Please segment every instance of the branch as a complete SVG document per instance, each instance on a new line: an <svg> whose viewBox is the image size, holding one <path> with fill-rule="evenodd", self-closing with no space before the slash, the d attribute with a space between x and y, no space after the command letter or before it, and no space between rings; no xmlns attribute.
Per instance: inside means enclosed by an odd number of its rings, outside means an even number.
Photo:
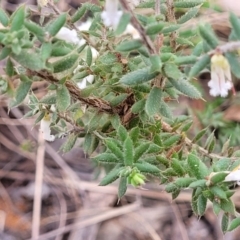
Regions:
<svg viewBox="0 0 240 240"><path fill-rule="evenodd" d="M135 16L132 10L129 6L126 0L120 0L121 3L124 9L131 14L131 21L132 25L136 28L141 36L142 39L148 50L149 50L150 54L157 54L157 52L152 41L151 40L145 33L145 29L143 27L139 22Z"/></svg>
<svg viewBox="0 0 240 240"><path fill-rule="evenodd" d="M219 159L223 158L224 156L219 155L214 153L210 153L204 148L199 146L198 144L194 144L189 138L185 137L183 140L187 147L194 148L198 151L203 155L212 159L216 158ZM178 131L174 131L172 127L167 123L162 120L162 119L158 117L157 119L161 121L162 127L162 129L166 132L172 133L174 132L181 135L182 134ZM235 160L240 158L231 157L232 160Z"/></svg>

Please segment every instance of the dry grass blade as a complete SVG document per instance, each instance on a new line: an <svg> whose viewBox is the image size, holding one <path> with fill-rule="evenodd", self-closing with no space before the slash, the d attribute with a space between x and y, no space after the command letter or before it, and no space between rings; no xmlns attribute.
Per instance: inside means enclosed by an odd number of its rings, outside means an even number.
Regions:
<svg viewBox="0 0 240 240"><path fill-rule="evenodd" d="M84 228L91 225L104 221L120 216L126 214L130 213L139 209L141 205L139 201L136 201L135 203L119 208L113 209L106 212L90 218L79 222L77 223L71 224L65 227L57 229L47 233L40 236L36 239L31 238L31 239L28 240L45 240L60 234L63 234L77 228Z"/></svg>
<svg viewBox="0 0 240 240"><path fill-rule="evenodd" d="M44 171L44 162L45 148L43 135L41 131L40 130L38 137L38 146L36 162L36 166L35 185L34 199L33 212L32 231L32 239L37 239L39 235L40 227L41 210L42 194L43 173Z"/></svg>

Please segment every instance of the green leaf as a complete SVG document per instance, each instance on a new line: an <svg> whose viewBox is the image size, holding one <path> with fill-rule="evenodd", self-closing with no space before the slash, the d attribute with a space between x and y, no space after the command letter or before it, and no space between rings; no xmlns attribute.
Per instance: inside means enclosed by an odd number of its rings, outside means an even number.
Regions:
<svg viewBox="0 0 240 240"><path fill-rule="evenodd" d="M198 211L198 215L200 216L204 215L206 209L207 203L207 198L206 198L201 194L200 194L197 201L198 203L197 202Z"/></svg>
<svg viewBox="0 0 240 240"><path fill-rule="evenodd" d="M143 83L151 80L157 76L159 74L157 73L150 73L150 69L148 66L147 68L139 69L135 71L129 73L125 75L121 78L119 82L126 85L131 85Z"/></svg>
<svg viewBox="0 0 240 240"><path fill-rule="evenodd" d="M118 190L118 199L121 199L125 194L127 190L127 177L121 177L120 180Z"/></svg>
<svg viewBox="0 0 240 240"><path fill-rule="evenodd" d="M155 153L160 153L158 152L162 151L162 147L158 146L157 144L151 143L149 148L147 152L148 154Z"/></svg>
<svg viewBox="0 0 240 240"><path fill-rule="evenodd" d="M44 40L45 32L42 27L41 27L37 24L29 20L25 20L24 23L25 27L32 33L37 36L37 38L41 41L43 41Z"/></svg>
<svg viewBox="0 0 240 240"><path fill-rule="evenodd" d="M151 117L158 113L159 106L161 101L162 94L162 90L161 89L157 87L153 87L149 94L149 95L146 102L145 109L145 110L149 117Z"/></svg>
<svg viewBox="0 0 240 240"><path fill-rule="evenodd" d="M213 168L215 171L220 171L218 172L228 170L231 165L232 160L229 158L222 158L220 159L214 163Z"/></svg>
<svg viewBox="0 0 240 240"><path fill-rule="evenodd" d="M216 196L221 199L227 199L227 197L225 191L221 188L217 186L214 186L210 188L211 192Z"/></svg>
<svg viewBox="0 0 240 240"><path fill-rule="evenodd" d="M136 114L144 110L145 105L146 101L145 99L142 99L138 101L133 104L131 108L132 113Z"/></svg>
<svg viewBox="0 0 240 240"><path fill-rule="evenodd" d="M160 161L158 162L164 165L164 166L169 167L169 162L170 162L166 157L159 155L157 156L156 157L157 161Z"/></svg>
<svg viewBox="0 0 240 240"><path fill-rule="evenodd" d="M28 81L22 81L16 90L15 95L15 99L10 105L10 107L14 107L22 103L27 95L29 91L31 88L32 83L29 79ZM26 76L25 78L27 78Z"/></svg>
<svg viewBox="0 0 240 240"><path fill-rule="evenodd" d="M192 182L189 186L189 188L196 188L201 187L201 188L206 186L206 184L207 180L203 179L200 180L199 180Z"/></svg>
<svg viewBox="0 0 240 240"><path fill-rule="evenodd" d="M176 39L176 43L178 43L180 45L186 45L192 47L194 46L194 43L186 38L178 37Z"/></svg>
<svg viewBox="0 0 240 240"><path fill-rule="evenodd" d="M116 47L116 51L124 52L128 51L126 52L130 51L135 50L141 47L142 46L142 42L139 40L133 40L129 41L125 41L121 43Z"/></svg>
<svg viewBox="0 0 240 240"><path fill-rule="evenodd" d="M49 94L47 95L42 98L41 99L39 102L44 104L53 105L51 104L56 104L56 94Z"/></svg>
<svg viewBox="0 0 240 240"><path fill-rule="evenodd" d="M200 25L199 28L199 32L201 36L212 49L216 48L218 46L219 42L217 38L210 25Z"/></svg>
<svg viewBox="0 0 240 240"><path fill-rule="evenodd" d="M225 177L230 173L220 172L218 173L217 173L210 178L210 180L212 184L216 184L224 181L225 179Z"/></svg>
<svg viewBox="0 0 240 240"><path fill-rule="evenodd" d="M10 58L8 58L6 65L6 72L8 76L12 77L14 74L15 73L14 66Z"/></svg>
<svg viewBox="0 0 240 240"><path fill-rule="evenodd" d="M86 58L86 62L88 66L91 66L92 62L92 57L93 59L92 54L92 52L91 47L88 47L87 50Z"/></svg>
<svg viewBox="0 0 240 240"><path fill-rule="evenodd" d="M164 141L163 144L164 146L168 148L175 144L180 140L181 136L177 135L173 135L171 136Z"/></svg>
<svg viewBox="0 0 240 240"><path fill-rule="evenodd" d="M109 100L109 101L112 107L113 106L114 107L119 105L120 104L125 100L126 100L126 99L129 95L126 93L121 94L119 95L114 97L113 99Z"/></svg>
<svg viewBox="0 0 240 240"><path fill-rule="evenodd" d="M83 150L88 154L90 155L91 154L95 151L99 143L99 141L97 137L89 133L85 135L83 146Z"/></svg>
<svg viewBox="0 0 240 240"><path fill-rule="evenodd" d="M93 158L92 159L101 163L119 163L119 159L117 158L115 154L111 153L102 153Z"/></svg>
<svg viewBox="0 0 240 240"><path fill-rule="evenodd" d="M191 0L193 1L189 0L190 1L186 0L181 0L174 2L174 7L177 8L192 8L200 5L204 3L206 1L204 0L193 0L195 1Z"/></svg>
<svg viewBox="0 0 240 240"><path fill-rule="evenodd" d="M115 142L110 139L106 139L108 140L105 140L105 143L108 149L122 162L124 158L123 152Z"/></svg>
<svg viewBox="0 0 240 240"><path fill-rule="evenodd" d="M231 231L235 229L240 226L240 217L233 219L229 225L227 229L227 231Z"/></svg>
<svg viewBox="0 0 240 240"><path fill-rule="evenodd" d="M134 151L133 147L133 143L130 137L129 138L128 136L124 142L123 146L124 154L124 160L125 166L132 166L133 162L133 153L134 155L133 151Z"/></svg>
<svg viewBox="0 0 240 240"><path fill-rule="evenodd" d="M15 31L19 31L21 28L24 22L25 16L25 5L23 5L19 7L12 15L10 19L11 23L10 31L12 32Z"/></svg>
<svg viewBox="0 0 240 240"><path fill-rule="evenodd" d="M179 189L179 187L174 183L170 183L165 186L165 191L169 193L171 193Z"/></svg>
<svg viewBox="0 0 240 240"><path fill-rule="evenodd" d="M47 112L44 111L40 112L40 113L36 119L34 124L36 125L37 124L45 117L46 113Z"/></svg>
<svg viewBox="0 0 240 240"><path fill-rule="evenodd" d="M174 24L176 25L171 25L167 27L164 27L161 32L163 34L168 34L174 32L180 28L180 25Z"/></svg>
<svg viewBox="0 0 240 240"><path fill-rule="evenodd" d="M64 25L66 21L67 17L67 13L63 13L65 14L62 14L48 24L46 29L48 33L52 36L55 36L60 30Z"/></svg>
<svg viewBox="0 0 240 240"><path fill-rule="evenodd" d="M188 11L178 19L177 18L177 22L178 24L182 24L188 21L196 16L199 10L198 6L197 8L193 8Z"/></svg>
<svg viewBox="0 0 240 240"><path fill-rule="evenodd" d="M191 127L193 123L193 121L191 121L182 126L181 131L183 132L187 132Z"/></svg>
<svg viewBox="0 0 240 240"><path fill-rule="evenodd" d="M21 54L17 55L13 54L11 55L13 59L17 61L18 63L24 67L34 71L38 71L45 68L45 64L43 60L39 57L39 54L33 52L29 52L25 50L23 50L22 49Z"/></svg>
<svg viewBox="0 0 240 240"><path fill-rule="evenodd" d="M166 75L170 78L177 80L178 80L182 77L182 73L181 72L178 68L178 66L173 63L170 63L168 62L164 64L164 71Z"/></svg>
<svg viewBox="0 0 240 240"><path fill-rule="evenodd" d="M147 151L149 149L150 143L140 143L140 144L135 150L134 158L134 162L135 162L143 156Z"/></svg>
<svg viewBox="0 0 240 240"><path fill-rule="evenodd" d="M138 141L140 132L140 131L139 127L134 127L134 129L133 127L129 133L129 135L132 140L135 145L137 141Z"/></svg>
<svg viewBox="0 0 240 240"><path fill-rule="evenodd" d="M155 166L149 163L145 162L140 162L142 163L138 162L140 163L135 163L134 166L136 166L139 171L143 173L155 174L159 174L160 172L160 170Z"/></svg>
<svg viewBox="0 0 240 240"><path fill-rule="evenodd" d="M0 9L0 23L5 27L7 27L9 23L9 18L6 12L2 9Z"/></svg>
<svg viewBox="0 0 240 240"><path fill-rule="evenodd" d="M207 175L208 177L208 168L198 157L193 154L189 154L188 157L187 161L188 161L189 170L190 174L197 178L198 179L204 179Z"/></svg>
<svg viewBox="0 0 240 240"><path fill-rule="evenodd" d="M194 143L198 142L205 134L206 133L208 128L204 128L206 129L203 129L199 132L197 134L192 141Z"/></svg>
<svg viewBox="0 0 240 240"><path fill-rule="evenodd" d="M118 25L116 31L115 29L115 34L118 35L122 34L126 29L128 24L130 23L131 15L128 13L123 13L121 17Z"/></svg>
<svg viewBox="0 0 240 240"><path fill-rule="evenodd" d="M180 161L174 158L173 160L172 158L171 166L173 169L178 175L179 176L183 176L185 175L185 171L183 167L184 166L182 166Z"/></svg>
<svg viewBox="0 0 240 240"><path fill-rule="evenodd" d="M184 177L182 178L178 178L175 182L176 185L181 188L187 188L192 182L196 180L195 178Z"/></svg>
<svg viewBox="0 0 240 240"><path fill-rule="evenodd" d="M240 40L240 21L239 19L234 13L230 12L230 14L229 19L233 29L234 33L238 40Z"/></svg>
<svg viewBox="0 0 240 240"><path fill-rule="evenodd" d="M65 56L59 60L58 60L53 63L52 64L53 70L54 68L54 73L57 73L65 71L72 68L76 64L79 57L79 55L74 53L72 54L68 54L70 55Z"/></svg>
<svg viewBox="0 0 240 240"><path fill-rule="evenodd" d="M228 229L229 223L229 215L227 214L223 214L221 224L221 228L224 234Z"/></svg>
<svg viewBox="0 0 240 240"><path fill-rule="evenodd" d="M225 54L226 57L228 61L231 68L232 73L238 78L240 78L240 63L238 57L237 58L236 54L228 52L228 53Z"/></svg>
<svg viewBox="0 0 240 240"><path fill-rule="evenodd" d="M232 201L230 200L232 199L221 199L220 205L222 210L233 215L235 215L235 207Z"/></svg>
<svg viewBox="0 0 240 240"><path fill-rule="evenodd" d="M84 15L86 11L86 7L87 6L83 5L79 8L78 9L71 18L71 22L74 23L80 20L81 20L81 19Z"/></svg>
<svg viewBox="0 0 240 240"><path fill-rule="evenodd" d="M120 138L122 142L124 142L128 136L128 133L125 127L121 125L120 125L117 130L117 133Z"/></svg>
<svg viewBox="0 0 240 240"><path fill-rule="evenodd" d="M41 58L45 61L51 56L52 50L52 45L53 44L44 42L42 45L40 50Z"/></svg>
<svg viewBox="0 0 240 240"><path fill-rule="evenodd" d="M119 167L118 165L108 173L101 181L99 185L101 186L105 186L113 182L120 177L119 176L120 172L126 167Z"/></svg>
<svg viewBox="0 0 240 240"><path fill-rule="evenodd" d="M210 56L208 55L204 55L204 56L200 58L200 60L195 63L191 69L189 73L189 76L190 78L195 77L210 63Z"/></svg>
<svg viewBox="0 0 240 240"><path fill-rule="evenodd" d="M150 57L151 67L150 72L152 73L156 72L160 73L161 72L162 64L161 60L159 55L151 55Z"/></svg>
<svg viewBox="0 0 240 240"><path fill-rule="evenodd" d="M11 52L11 48L5 47L4 46L1 50L0 55L0 61L4 59L9 56Z"/></svg>
<svg viewBox="0 0 240 240"><path fill-rule="evenodd" d="M69 152L74 146L77 140L78 137L79 136L74 133L73 133L71 134L70 134L68 138L61 147L60 149L61 149L63 153Z"/></svg>
<svg viewBox="0 0 240 240"><path fill-rule="evenodd" d="M64 85L63 85L57 90L56 101L56 105L57 109L61 112L65 111L70 104L71 102L71 97L69 92L66 86Z"/></svg>
<svg viewBox="0 0 240 240"><path fill-rule="evenodd" d="M147 35L154 35L160 33L163 28L165 24L164 22L157 22L159 23L154 23L148 26L147 26L145 30Z"/></svg>
<svg viewBox="0 0 240 240"><path fill-rule="evenodd" d="M218 215L220 213L221 209L221 207L219 203L215 201L213 201L213 211L215 215Z"/></svg>
<svg viewBox="0 0 240 240"><path fill-rule="evenodd" d="M179 56L175 59L175 63L179 65L188 64L193 64L197 61L197 57L193 55L189 55L191 56Z"/></svg>
<svg viewBox="0 0 240 240"><path fill-rule="evenodd" d="M161 100L159 111L160 114L165 117L171 119L173 118L172 112L168 104L165 103L163 97Z"/></svg>
<svg viewBox="0 0 240 240"><path fill-rule="evenodd" d="M169 79L170 83L179 91L185 95L191 98L193 98L197 99L201 98L201 93L192 85L186 80L182 79L174 80L176 79Z"/></svg>

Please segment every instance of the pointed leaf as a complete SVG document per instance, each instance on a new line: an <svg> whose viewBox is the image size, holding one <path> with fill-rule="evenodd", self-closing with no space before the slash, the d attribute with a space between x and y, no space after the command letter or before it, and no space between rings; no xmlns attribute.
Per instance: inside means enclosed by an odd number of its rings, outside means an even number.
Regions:
<svg viewBox="0 0 240 240"><path fill-rule="evenodd" d="M65 111L70 104L71 102L71 97L69 92L66 86L64 85L62 85L57 91L56 102L56 106L57 108L60 112Z"/></svg>
<svg viewBox="0 0 240 240"><path fill-rule="evenodd" d="M199 60L194 64L189 73L189 76L190 78L195 77L210 63L210 56L208 55L204 55L204 56L199 59L201 60Z"/></svg>
<svg viewBox="0 0 240 240"><path fill-rule="evenodd" d="M48 31L51 36L55 36L60 30L64 25L66 21L67 18L67 14L65 13L63 14L62 14L55 19L50 23L48 25L46 29Z"/></svg>
<svg viewBox="0 0 240 240"><path fill-rule="evenodd" d="M150 68L142 68L144 69L139 69L135 71L129 73L125 75L121 78L119 82L126 85L131 85L143 83L152 80L154 78L159 74L155 73L150 73Z"/></svg>
<svg viewBox="0 0 240 240"><path fill-rule="evenodd" d="M120 172L126 167L121 167L117 166L107 174L101 181L99 185L101 186L105 186L113 182L120 177L119 176Z"/></svg>
<svg viewBox="0 0 240 240"><path fill-rule="evenodd" d="M169 80L174 87L179 91L185 95L191 98L195 98L196 99L201 98L201 93L192 85L186 80L182 79L174 80L176 79L169 79Z"/></svg>
<svg viewBox="0 0 240 240"><path fill-rule="evenodd" d="M198 179L204 179L207 175L208 177L208 168L198 157L193 154L189 154L188 157L188 162L189 170L192 175Z"/></svg>
<svg viewBox="0 0 240 240"><path fill-rule="evenodd" d="M149 117L151 117L158 113L159 106L161 101L162 94L162 90L161 89L157 87L153 87L149 94L149 95L146 102L145 109L145 110Z"/></svg>
<svg viewBox="0 0 240 240"><path fill-rule="evenodd" d="M118 199L121 199L125 194L127 190L127 177L121 177L120 180L118 190Z"/></svg>
<svg viewBox="0 0 240 240"><path fill-rule="evenodd" d="M12 58L18 62L18 63L24 67L34 71L38 71L45 68L45 66L44 62L39 56L39 54L33 52L29 52L25 50L23 50L22 49L21 54L18 55L12 54Z"/></svg>
<svg viewBox="0 0 240 240"><path fill-rule="evenodd" d="M123 148L124 150L124 160L125 166L132 166L133 162L133 153L134 155L133 150L134 152L133 147L133 143L130 137L127 137L125 141L124 142Z"/></svg>
<svg viewBox="0 0 240 240"><path fill-rule="evenodd" d="M74 146L77 140L78 136L76 134L72 133L61 147L60 149L61 149L63 153L69 152Z"/></svg>

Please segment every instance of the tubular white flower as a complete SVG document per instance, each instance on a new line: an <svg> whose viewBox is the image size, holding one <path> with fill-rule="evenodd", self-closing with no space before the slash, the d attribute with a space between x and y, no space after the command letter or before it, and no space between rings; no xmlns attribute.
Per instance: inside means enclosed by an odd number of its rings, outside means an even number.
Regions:
<svg viewBox="0 0 240 240"><path fill-rule="evenodd" d="M105 25L105 26L109 27L113 27L115 29L117 26L123 13L122 11L118 11L118 4L119 4L118 0L106 0L105 7L105 11L102 12L101 16L103 21Z"/></svg>
<svg viewBox="0 0 240 240"><path fill-rule="evenodd" d="M231 74L230 66L227 59L221 54L215 54L211 59L211 80L207 83L210 88L210 95L215 96L220 96L225 97L228 95L228 91L233 87L232 81Z"/></svg>
<svg viewBox="0 0 240 240"><path fill-rule="evenodd" d="M239 166L236 168L227 175L224 181L226 182L230 182L233 181L237 182L238 185L240 185L240 166Z"/></svg>
<svg viewBox="0 0 240 240"><path fill-rule="evenodd" d="M53 135L51 135L51 131L50 126L51 123L49 114L46 114L44 118L41 121L40 125L40 129L39 129L43 134L44 139L48 141L53 141L55 140L55 136Z"/></svg>

